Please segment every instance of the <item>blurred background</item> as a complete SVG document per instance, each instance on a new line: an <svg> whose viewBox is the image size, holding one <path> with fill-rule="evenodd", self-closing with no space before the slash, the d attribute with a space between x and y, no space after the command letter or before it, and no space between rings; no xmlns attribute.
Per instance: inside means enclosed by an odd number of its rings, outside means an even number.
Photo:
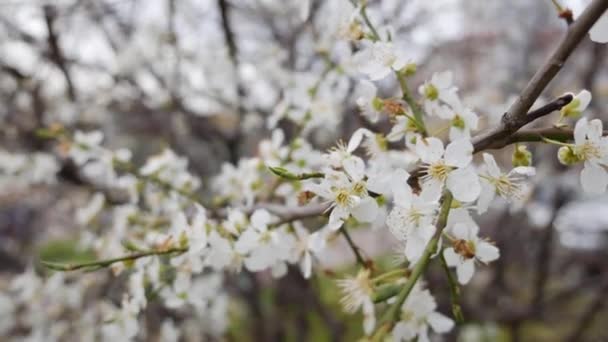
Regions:
<svg viewBox="0 0 608 342"><path fill-rule="evenodd" d="M332 1L311 0L309 17L302 21L299 1L259 0L90 0L54 1L0 0L0 265L0 291L7 290L17 275L22 274L41 258L60 260L89 257L91 252L74 247L85 228L76 219L77 208L88 202L94 189L68 159L59 159L57 178L48 182L26 182L11 172L16 154L57 153L55 144L36 135L37 129L58 123L70 130L103 130L107 147L131 149L138 164L168 146L189 160L188 170L202 179L201 196L214 196L208 179L224 171L221 165L259 154L258 143L272 134L266 121L277 114L282 101L313 83L324 71L325 58L342 65L354 48L345 42L337 43L325 34L332 23ZM530 145L538 172L534 189L523 206L499 204L478 220L483 232L500 246L501 258L478 274L462 292L462 305L467 324L455 328L444 340L463 341L607 341L608 304L608 197L586 197L578 190L578 169L560 167L553 146ZM503 112L556 45L566 30L551 1L413 0L369 1L370 18L419 64L412 84L417 86L437 71L451 70L463 100L481 116L483 128L496 124ZM361 335L360 317L343 315L335 282L337 274L352 271L354 257L340 240L328 255L323 272L308 282L295 270L280 280L253 274L227 275L223 285L230 296L227 326L218 334L200 330L214 324L211 318L198 318L151 303L142 317L146 341L170 341L163 323L169 317L185 341L212 340L256 341L269 340L308 341L352 340ZM324 113L304 132L312 144L323 151L361 126L388 133L391 125L387 118L370 125L356 107L357 80L347 74L332 71L322 86L330 88L311 105ZM546 101L567 92L591 91L594 96L586 116L606 120L608 113L608 60L605 46L584 40L543 96ZM31 325L21 317L23 310L0 299L0 336L17 339L33 338ZM120 280L101 270L95 274L78 275L103 286L92 289L76 307L84 309L99 299L120 302ZM365 254L390 262L391 238L385 230L360 230L352 232ZM40 320L62 321L56 340L77 341L83 338L69 320L75 312L59 308L51 313L41 307ZM433 266L425 278L443 313L450 314L449 291L441 269ZM378 84L382 96L399 94L396 82L390 78ZM289 142L297 130L289 120L278 118ZM562 1L578 15L587 1ZM504 166L510 163L512 147L495 155ZM547 127L555 121L555 114L533 124ZM47 272L37 265L34 272Z"/></svg>

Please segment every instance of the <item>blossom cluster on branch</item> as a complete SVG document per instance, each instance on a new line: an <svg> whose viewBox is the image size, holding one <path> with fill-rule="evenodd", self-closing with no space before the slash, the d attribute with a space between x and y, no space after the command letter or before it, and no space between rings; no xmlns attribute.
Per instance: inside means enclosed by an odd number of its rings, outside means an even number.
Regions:
<svg viewBox="0 0 608 342"><path fill-rule="evenodd" d="M365 337L378 342L391 335L394 341L429 341L429 333L447 333L461 317L461 312L439 313L432 292L425 286L424 273L430 262L441 262L453 288L469 284L476 271L501 257L499 249L486 238L473 216L491 210L494 201L523 202L529 195L536 170L525 139L517 140L512 165L501 165L479 145L480 116L462 98L451 72L440 70L412 91L416 64L394 42L390 27L376 28L366 13L367 2L352 3L342 0L328 4L324 35L320 44L323 64L316 73L297 74L285 87L283 99L266 122L271 137L258 143L258 156L242 158L235 164L225 163L217 176L205 182L189 171L188 161L168 148L137 166L128 150L106 148L102 131L71 131L53 125L38 133L57 142L54 156L40 154L23 156L1 152L0 183L3 187L52 182L61 162L74 162L87 182L97 190L75 216L84 229L78 239L80 247L95 251L96 260L79 263L42 262L48 269L59 271L44 281L31 270L15 280L10 290L16 300L0 297L0 303L11 312L28 307L30 314L24 322L13 321L0 323L30 325L40 334L48 329L69 329L60 323L52 325L34 314L37 306L52 306L57 297L66 296L75 312L83 306L78 293L86 293L96 273L65 284L63 271L111 269L113 278L126 281L119 306L105 302L79 316L78 326L102 325L101 332L105 339L129 340L143 334L138 317L151 302L192 315L190 321L205 327L208 335L220 336L228 325L230 295L222 281L238 272L263 273L280 279L295 265L306 280L323 271L323 259L337 237L344 236L357 260L357 272L337 281L346 313L362 312ZM569 94L565 103L560 99L541 107L562 113L552 128L564 133L561 137L539 135L529 139L559 146L558 160L565 165L583 164L579 179L584 192L603 193L608 185L608 138L604 136L601 120L581 118L592 97L585 89L577 95ZM391 131L380 131L372 125L355 130L347 142L337 142L327 151L320 150L308 139L317 129L337 121L335 108L351 100L370 124L387 117L392 123ZM352 241L349 231L361 227L389 230L398 248L399 262L390 269L382 269ZM607 15L583 15L585 28L594 40L605 41ZM400 86L397 96L379 97L378 82L391 78ZM293 122L298 134L290 141L279 125L285 121ZM162 329L168 340L180 334L168 319ZM521 126L500 131L496 139L510 139ZM608 1L596 0L594 10L608 8ZM356 90L348 89L345 79L357 79ZM302 0L301 17L308 17L308 3ZM517 116L526 117L529 107Z"/></svg>

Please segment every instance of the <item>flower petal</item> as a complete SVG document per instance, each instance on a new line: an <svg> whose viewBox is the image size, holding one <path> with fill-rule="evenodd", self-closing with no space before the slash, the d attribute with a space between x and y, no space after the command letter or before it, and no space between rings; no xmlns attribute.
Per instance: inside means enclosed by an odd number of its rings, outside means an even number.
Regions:
<svg viewBox="0 0 608 342"><path fill-rule="evenodd" d="M460 139L452 142L446 147L445 152L445 160L447 165L458 167L463 167L468 166L472 159L472 153L474 149L472 143L467 139Z"/></svg>
<svg viewBox="0 0 608 342"><path fill-rule="evenodd" d="M497 247L485 241L479 241L475 247L475 254L478 260L484 263L487 263L498 259L500 255L499 250Z"/></svg>
<svg viewBox="0 0 608 342"><path fill-rule="evenodd" d="M352 214L357 220L361 222L365 222L369 223L374 221L378 213L378 205L375 199L370 197L365 197L367 198L362 199L360 203L352 209Z"/></svg>
<svg viewBox="0 0 608 342"><path fill-rule="evenodd" d="M458 169L451 172L448 176L446 184L448 188L452 193L455 199L462 202L471 202L478 198L481 191L481 187L478 176L472 167L468 167L466 168Z"/></svg>
<svg viewBox="0 0 608 342"><path fill-rule="evenodd" d="M444 149L443 142L437 138L432 137L424 139L417 139L416 146L416 153L424 163L430 164L440 160L440 159L444 153Z"/></svg>
<svg viewBox="0 0 608 342"><path fill-rule="evenodd" d="M474 259L470 259L466 260L461 264L457 267L457 277L460 284L464 285L468 283L471 279L473 275L475 270Z"/></svg>
<svg viewBox="0 0 608 342"><path fill-rule="evenodd" d="M586 162L584 168L581 172L580 176L581 184L583 189L586 193L595 194L600 194L604 193L608 184L608 176L605 169L597 164Z"/></svg>

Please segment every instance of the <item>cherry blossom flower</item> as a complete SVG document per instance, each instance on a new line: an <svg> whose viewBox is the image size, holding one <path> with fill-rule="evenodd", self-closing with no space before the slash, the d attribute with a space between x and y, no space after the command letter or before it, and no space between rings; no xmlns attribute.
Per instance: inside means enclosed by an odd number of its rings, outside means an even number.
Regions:
<svg viewBox="0 0 608 342"><path fill-rule="evenodd" d="M476 113L471 110L458 101L455 100L451 106L441 106L437 114L442 119L450 120L450 124L449 137L451 141L462 139L471 139L471 131L477 130L479 118Z"/></svg>
<svg viewBox="0 0 608 342"><path fill-rule="evenodd" d="M418 139L416 145L416 152L425 165L425 170L426 174L423 178L424 183L436 194L440 193L444 183L452 193L455 199L462 202L472 202L479 196L481 189L478 177L475 171L470 165L472 158L473 147L469 140L461 139L452 142L444 149L442 141L433 137L423 139Z"/></svg>
<svg viewBox="0 0 608 342"><path fill-rule="evenodd" d="M452 83L453 74L449 71L444 71L442 72L434 73L431 78L418 88L419 92L424 97L424 109L427 114L432 115L438 115L446 109L442 109L441 102L453 106L457 106L460 102L457 93L457 88Z"/></svg>
<svg viewBox="0 0 608 342"><path fill-rule="evenodd" d="M384 79L387 76L393 71L397 71L404 67L408 61L402 52L395 48L393 43L378 41L367 47L353 56L353 60L359 71L369 77L372 81Z"/></svg>
<svg viewBox="0 0 608 342"><path fill-rule="evenodd" d="M435 333L447 333L453 328L454 322L449 318L437 311L437 303L429 290L423 290L416 285L401 307L401 318L395 325L392 331L392 336L394 341L410 341L414 340L422 342L430 342L428 334L429 326Z"/></svg>
<svg viewBox="0 0 608 342"><path fill-rule="evenodd" d="M361 309L363 313L364 319L363 325L364 327L364 331L368 336L373 330L376 323L374 304L371 297L373 294L373 285L370 276L370 271L367 269L361 269L356 277L351 277L343 279L337 281L337 285L341 289L343 296L340 301L344 309L348 313L354 313Z"/></svg>
<svg viewBox="0 0 608 342"><path fill-rule="evenodd" d="M603 133L602 122L598 119L589 121L585 118L581 118L577 123L574 130L574 144L569 146L564 146L560 148L558 156L562 163L569 165L579 162L584 162L584 167L580 175L580 179L583 190L588 193L599 194L604 192L608 183L608 175L604 167L608 165L608 137L602 137Z"/></svg>
<svg viewBox="0 0 608 342"><path fill-rule="evenodd" d="M437 209L437 195L429 191L429 187L424 187L420 195L414 194L407 183L409 176L406 171L401 171L399 177L394 177L401 180L394 187L394 199L395 207L391 210L386 222L392 234L399 240L405 242L405 256L411 263L415 263L421 255L429 241L435 233L436 229L433 221L435 216L434 215Z"/></svg>
<svg viewBox="0 0 608 342"><path fill-rule="evenodd" d="M487 153L483 153L484 164L479 172L479 176L481 180L481 193L478 199L477 208L479 214L484 213L488 208L496 195L508 200L513 199L521 199L525 191L526 184L524 181L535 174L535 168L522 166L513 168L509 173L503 173L498 166L493 156Z"/></svg>
<svg viewBox="0 0 608 342"><path fill-rule="evenodd" d="M266 209L258 209L252 214L251 219L250 226L242 232L235 244L235 251L245 256L244 263L249 271L256 272L275 267L284 268L284 260L288 259L289 248L284 243L284 238L278 230L270 230L268 226L276 220Z"/></svg>
<svg viewBox="0 0 608 342"><path fill-rule="evenodd" d="M452 240L452 247L447 248L443 251L446 262L449 267L456 267L456 271L458 280L463 285L468 283L474 274L476 261L486 264L499 258L499 252L498 248L486 241L478 237L479 227L475 224L456 223L448 232Z"/></svg>
<svg viewBox="0 0 608 342"><path fill-rule="evenodd" d="M313 255L322 251L325 247L326 241L325 239L326 231L321 230L311 233L298 221L294 222L293 226L297 240L295 247L291 250L293 255L291 258L294 262L298 262L301 271L304 278L308 279L310 276L312 271Z"/></svg>
<svg viewBox="0 0 608 342"><path fill-rule="evenodd" d="M100 131L94 131L88 132L76 131L73 138L73 144L70 144L69 155L77 165L84 165L89 160L98 158L100 153L104 149L100 147L100 145L103 139L103 133Z"/></svg>

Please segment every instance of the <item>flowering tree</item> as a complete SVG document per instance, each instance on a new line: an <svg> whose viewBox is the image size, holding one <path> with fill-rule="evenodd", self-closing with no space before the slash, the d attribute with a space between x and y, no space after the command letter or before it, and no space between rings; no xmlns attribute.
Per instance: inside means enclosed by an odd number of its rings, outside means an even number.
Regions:
<svg viewBox="0 0 608 342"><path fill-rule="evenodd" d="M588 90L569 92L547 102L537 101L583 39L589 35L595 42L608 42L608 0L594 0L577 16L556 1L552 2L567 28L564 36L495 125L481 129L483 120L461 96L452 72L441 69L416 84L417 64L399 40L399 31L382 24L369 14L367 1L295 1L268 5L266 16L282 15L298 23L292 35L312 30L302 41L312 40L315 50L303 52L295 46L287 57L269 47L259 63L241 64L238 45L230 12L238 5L219 0L216 4L226 49L222 58L207 50L221 72L202 78L182 67L207 57L177 39L183 25L169 19L169 36L157 49L139 50L135 45L109 75L141 91L141 111L167 106L183 115L196 117L198 111L232 110L228 116L252 126L248 112L268 112L262 123L270 135L258 143L257 156L242 156L239 151L247 144L243 131L227 132L213 129L209 116L201 119L207 135L226 140L229 159L214 176L201 179L187 159L168 148L140 162L116 141L104 141L104 132L58 118L62 113L110 108L115 102L124 105L129 94L117 87L108 90L109 99L99 100L99 87L89 93L77 89L78 70L92 65L74 66L59 44L56 8L43 6L48 61L63 77L68 101L48 111L56 114L41 113L28 136L47 152L1 153L2 191L19 191L27 187L69 180L92 190L90 199L77 210L76 219L82 228L76 239L80 248L94 253L83 260L40 260L48 275L44 277L32 267L13 280L0 299L3 315L14 317L0 324L4 332L26 330L31 338L129 339L148 338L147 332L158 328L163 340L176 340L189 330L220 340L227 330L234 291L228 284L244 279L258 285L260 279L285 278L297 272L311 283L328 270L326 259L335 239L344 238L356 260L356 267L336 281L344 311L349 314L361 312L362 338L375 341L428 341L431 334L445 334L466 320L459 296L477 271L500 259L500 249L487 238L475 217L492 210L497 200L517 205L531 196L537 171L527 144L558 145L557 160L567 166L581 165L580 186L587 193L604 193L608 184L608 143L600 120L584 117L592 96ZM387 267L363 250L350 234L355 230L368 229L377 234L387 227L397 247L398 261ZM120 16L112 8L90 3L92 18L107 30L123 30L122 34L107 33L108 44L118 54L129 30L120 26ZM450 295L451 312L443 312L424 278L434 263L443 270ZM340 121L350 121L362 117L347 142L331 142L325 151L322 132L335 130ZM176 313L159 327L143 326L143 315L154 305ZM152 59L165 53L175 53L172 77L164 77ZM489 150L503 150L515 144L511 165L498 163ZM555 121L534 129L527 126L558 111L560 115ZM37 41L29 33L7 24L14 35ZM85 308L86 293L106 298ZM179 10L179 2L167 2L171 19ZM33 104L42 85L30 85ZM58 309L41 315L35 312L42 306ZM31 79L13 67L16 79ZM153 58L137 62L143 50ZM320 294L307 284L302 293ZM343 117L339 108L357 107ZM328 324L335 318L321 315ZM187 22L189 8L182 6ZM283 62L297 67L287 70ZM384 131L381 122L391 123ZM106 284L103 290L93 284Z"/></svg>

